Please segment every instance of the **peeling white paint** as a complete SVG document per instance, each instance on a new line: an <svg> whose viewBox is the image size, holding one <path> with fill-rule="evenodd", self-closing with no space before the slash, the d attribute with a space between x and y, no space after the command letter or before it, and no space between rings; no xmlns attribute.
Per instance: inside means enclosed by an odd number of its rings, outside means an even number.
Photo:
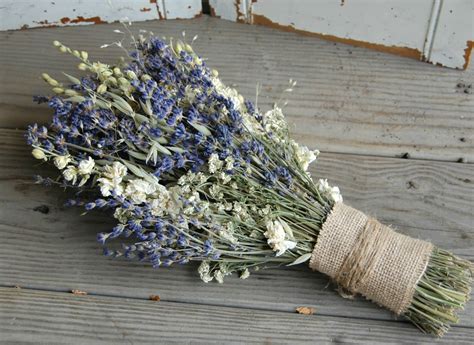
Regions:
<svg viewBox="0 0 474 345"><path fill-rule="evenodd" d="M380 1L372 0L346 1L324 0L259 0L255 1L219 0L209 0L216 15L229 20L286 27L297 30L331 36L358 42L381 45L377 48L400 48L397 52L403 55L417 56L432 63L455 68L463 68L465 61L465 51L468 40L474 40L474 0L390 0ZM237 9L244 13L239 20ZM264 23L258 19L264 18Z"/></svg>
<svg viewBox="0 0 474 345"><path fill-rule="evenodd" d="M0 30L12 30L39 27L79 25L118 21L126 17L131 21L143 21L161 18L158 11L159 6L165 6L166 14L160 19L192 18L201 12L201 1L197 0L18 0L0 0Z"/></svg>
<svg viewBox="0 0 474 345"><path fill-rule="evenodd" d="M244 0L240 1L236 0L209 0L209 4L211 8L211 13L223 19L234 21L245 22L249 22L249 14L252 0Z"/></svg>
<svg viewBox="0 0 474 345"><path fill-rule="evenodd" d="M202 4L201 0L168 0L164 1L162 0L157 2L160 7L160 3L164 3L165 12L165 19L176 19L193 18L200 15L202 12Z"/></svg>
<svg viewBox="0 0 474 345"><path fill-rule="evenodd" d="M441 4L440 12L435 33L434 32L433 42L430 53L430 62L446 66L460 68L464 66L466 58L465 55L468 41L474 41L474 1L464 0L443 0Z"/></svg>

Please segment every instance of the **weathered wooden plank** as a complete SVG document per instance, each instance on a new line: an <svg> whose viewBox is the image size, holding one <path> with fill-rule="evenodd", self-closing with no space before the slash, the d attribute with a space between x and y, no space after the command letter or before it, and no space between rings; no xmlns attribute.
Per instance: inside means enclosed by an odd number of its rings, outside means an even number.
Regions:
<svg viewBox="0 0 474 345"><path fill-rule="evenodd" d="M197 51L209 58L208 64L220 70L224 82L237 85L245 97L255 98L255 86L258 81L262 86L258 104L267 109L279 96L289 78L297 79L299 83L286 109L289 121L295 124L295 137L304 143L313 146L317 144L323 151L388 156L395 157L407 152L413 157L452 161L462 158L474 162L474 97L467 87L456 87L460 83L468 86L474 82L474 68L464 72L438 68L400 57L388 55L267 28L237 24L212 18L204 18L188 21L157 21L135 24L135 29L149 29L160 35L177 36L185 29L190 37L197 33L200 37L195 44ZM41 72L48 71L58 77L62 71L78 74L71 66L75 64L71 58L59 55L49 44L56 38L71 46L90 51L90 56L113 63L117 50L97 48L102 44L121 38L112 33L118 23L91 27L61 28L0 33L1 52L0 59L2 66L0 92L0 127L23 127L31 121L46 121L50 115L46 107L35 106L31 101L31 95L44 93L47 89L39 77Z"/></svg>
<svg viewBox="0 0 474 345"><path fill-rule="evenodd" d="M101 294L144 298L152 294L160 294L164 300L289 311L300 305L315 306L319 315L333 315L379 319L393 319L391 314L369 302L359 299L355 301L342 300L328 283L327 278L304 267L256 272L247 280L231 278L223 285L201 283L193 265L154 270L144 264L104 258L100 254L100 247L95 240L95 233L109 229L113 224L110 218L96 213L81 217L82 210L74 209L64 210L62 206L67 197L61 191L32 184L30 176L38 172L51 173L56 171L40 165L30 156L29 149L23 142L20 131L1 129L0 137L0 239L0 286L17 285L43 289L62 290L78 289ZM408 160L336 154L322 154L321 160L313 170L313 174L327 177L340 186L348 203L376 215L383 221L400 226L402 232L429 240L473 260L474 235L473 222L474 173L470 165L451 163ZM474 309L471 304L462 315L461 325L474 326Z"/></svg>
<svg viewBox="0 0 474 345"><path fill-rule="evenodd" d="M237 344L276 344L285 343L298 344L302 343L315 344L380 344L432 344L434 339L419 332L414 328L400 327L398 323L390 321L358 320L318 315L305 316L292 313L253 310L249 309L139 300L98 296L76 296L64 293L6 288L0 288L0 325L1 341L10 344L17 341L24 343L65 343L69 344L84 343L104 344L163 343L170 344L175 343L212 344L216 343ZM474 329L456 327L443 339L437 340L436 344L469 344L474 334Z"/></svg>

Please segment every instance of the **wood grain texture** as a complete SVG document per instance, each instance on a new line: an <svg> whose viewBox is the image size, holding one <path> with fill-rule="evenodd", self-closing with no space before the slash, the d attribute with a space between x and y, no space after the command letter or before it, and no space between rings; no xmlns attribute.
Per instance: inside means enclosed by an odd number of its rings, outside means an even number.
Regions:
<svg viewBox="0 0 474 345"><path fill-rule="evenodd" d="M98 296L76 296L69 294L30 290L0 288L0 343L9 344L16 342L36 344L42 343L53 344L157 344L213 344L217 343L236 344L377 344L433 344L434 338L419 333L415 328L399 328L395 322L385 321L351 320L345 318L325 316L316 314L308 316L282 312L258 311L244 308L216 307L203 305L166 302L159 302ZM436 344L469 344L474 336L474 329L457 327L446 339L436 340Z"/></svg>
<svg viewBox="0 0 474 345"><path fill-rule="evenodd" d="M148 29L160 35L177 36L185 29L190 37L197 33L200 37L195 44L196 50L208 58L209 65L220 70L223 81L237 86L245 97L255 98L255 84L260 83L262 87L258 105L267 110L286 86L289 78L298 79L299 85L291 96L286 111L289 122L294 124L294 137L303 143L330 152L363 154L396 157L408 152L412 157L446 161L455 161L461 158L474 162L474 95L456 87L461 82L467 85L474 83L474 68L461 72L422 64L408 59L267 28L233 23L213 18L205 17L189 21L154 21L136 24L135 29ZM47 108L34 106L30 96L47 92L47 88L39 78L40 72L47 71L58 78L61 71L78 74L74 69L75 62L73 58L59 55L50 45L55 38L74 48L88 50L91 56L105 62L113 62L118 51L113 49L99 49L100 45L121 38L112 32L120 24L109 24L89 27L42 29L0 33L0 62L2 66L0 90L0 127L24 127L31 121L45 121L51 116Z"/></svg>
<svg viewBox="0 0 474 345"><path fill-rule="evenodd" d="M78 289L97 294L137 298L145 298L156 293L165 301L251 308L263 310L292 311L299 305L316 307L318 314L382 320L393 320L392 314L361 298L351 301L342 299L328 283L327 278L304 267L259 271L244 281L234 277L228 279L224 285L200 282L195 264L155 270L145 264L102 258L100 247L95 240L96 233L113 227L111 218L96 212L81 217L82 209L64 209L62 205L67 196L57 188L46 189L31 182L31 175L36 173L55 174L55 170L39 164L31 156L28 147L24 144L21 130L0 129L0 136L0 267L0 286L19 286L60 291ZM330 181L339 185L348 204L376 215L380 220L400 227L400 231L413 236L431 240L437 244L469 259L474 260L473 200L474 194L474 172L470 165L453 163L422 161L323 153L320 162L311 170L316 177L331 176ZM460 326L474 327L474 308L470 305L462 314ZM412 328L410 324L400 323L401 328Z"/></svg>

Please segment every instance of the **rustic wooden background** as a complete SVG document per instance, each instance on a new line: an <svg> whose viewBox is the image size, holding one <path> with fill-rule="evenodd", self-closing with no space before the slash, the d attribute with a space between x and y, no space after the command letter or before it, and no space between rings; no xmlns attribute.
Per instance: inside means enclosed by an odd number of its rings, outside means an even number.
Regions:
<svg viewBox="0 0 474 345"><path fill-rule="evenodd" d="M461 321L445 338L438 340L422 334L411 325L363 299L345 300L338 296L326 277L303 267L257 272L245 281L232 277L223 285L201 283L193 265L154 270L142 264L104 258L94 235L111 227L111 221L100 214L81 216L81 210L62 207L67 196L57 189L46 189L32 183L32 174L54 172L33 159L23 139L24 128L30 122L46 122L50 116L48 108L32 104L31 95L46 93L47 88L39 77L43 70L58 78L61 71L75 73L73 58L58 53L50 44L55 38L75 48L89 51L91 56L105 62L113 60L117 50L97 48L102 44L114 41L118 23L83 27L0 32L0 191L0 343L168 343L317 343L470 344L474 336L474 306L472 302L461 316ZM340 187L347 202L412 236L429 240L470 260L474 260L474 121L473 68L463 72L422 64L413 60L263 27L232 23L205 16L187 21L155 21L134 24L133 28L151 30L159 35L178 36L184 30L191 36L199 34L195 49L208 58L208 64L218 69L224 81L237 86L246 97L254 98L256 83L263 85L259 104L266 109L280 94L290 77L299 81L286 110L289 121L294 124L294 138L322 151L321 160L311 170L316 177L325 177ZM315 307L315 315L296 315L295 308L300 306ZM88 292L86 296L70 294L73 289ZM161 302L148 300L150 295L160 295Z"/></svg>

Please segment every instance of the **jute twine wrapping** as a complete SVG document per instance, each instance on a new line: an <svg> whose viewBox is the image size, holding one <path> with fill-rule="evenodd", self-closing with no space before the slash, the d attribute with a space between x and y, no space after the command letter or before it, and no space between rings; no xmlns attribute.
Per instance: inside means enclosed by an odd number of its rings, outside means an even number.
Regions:
<svg viewBox="0 0 474 345"><path fill-rule="evenodd" d="M371 300L391 310L399 315L405 312L411 303L415 290L416 285L426 269L433 246L431 243L413 238L400 234L361 212L342 203L336 203L322 227L312 254L309 266L313 269L328 275L343 289L354 294L359 293Z"/></svg>

